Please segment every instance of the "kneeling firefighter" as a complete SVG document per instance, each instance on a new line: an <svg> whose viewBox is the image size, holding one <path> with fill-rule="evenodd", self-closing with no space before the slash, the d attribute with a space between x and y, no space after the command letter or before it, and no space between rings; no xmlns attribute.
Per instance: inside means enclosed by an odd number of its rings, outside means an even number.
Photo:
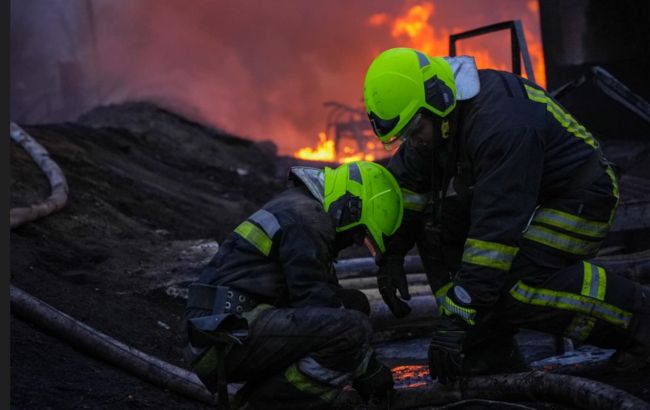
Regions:
<svg viewBox="0 0 650 410"><path fill-rule="evenodd" d="M225 240L217 253L202 271L198 280L191 285L185 314L189 341L185 350L186 360L211 392L219 391L220 402L228 407L225 390L227 382L245 382L244 387L237 394L234 403L248 408L317 409L329 408L344 386L351 384L366 401L388 405L394 389L390 370L377 360L370 345L371 327L368 317L370 308L367 298L360 291L343 289L339 284L332 265L339 251L351 245L365 243L373 254L385 251L384 238L398 230L402 217L402 196L396 180L385 168L375 163L359 161L324 170L304 167L292 167L289 178L295 185L273 199L239 225Z"/></svg>

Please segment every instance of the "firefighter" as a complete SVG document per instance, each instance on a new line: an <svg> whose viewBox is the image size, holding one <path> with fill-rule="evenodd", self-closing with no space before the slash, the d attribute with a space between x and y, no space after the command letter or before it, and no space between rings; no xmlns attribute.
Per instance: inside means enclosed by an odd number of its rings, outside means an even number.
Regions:
<svg viewBox="0 0 650 410"><path fill-rule="evenodd" d="M611 225L619 198L616 176L593 135L537 84L509 72L477 69L472 57L431 57L415 49L397 48L384 51L371 63L364 81L365 106L375 134L388 149L400 144L387 166L403 189L405 218L379 262L378 283L382 296L396 317L409 314L409 295L403 268L403 257L416 243L441 313L434 330L429 349L430 373L444 384L461 376L521 369L523 364L512 337L521 326L571 338L576 342L617 349L611 364L622 371L645 365L649 352L650 293L638 284L608 272L587 260L596 254Z"/></svg>
<svg viewBox="0 0 650 410"><path fill-rule="evenodd" d="M185 350L187 361L207 387L225 397L226 382L246 382L236 397L236 403L259 409L312 409L329 408L344 386L351 384L368 403L388 404L393 391L391 370L379 362L370 345L371 328L368 316L371 307L361 291L343 289L338 282L332 264L340 250L351 245L364 243L374 254L385 251L384 238L394 233L402 220L402 196L396 180L385 168L376 163L360 161L325 169L293 167L289 174L294 186L281 193L244 221L227 237L216 254L202 271L198 280L190 286L186 314L189 343Z"/></svg>

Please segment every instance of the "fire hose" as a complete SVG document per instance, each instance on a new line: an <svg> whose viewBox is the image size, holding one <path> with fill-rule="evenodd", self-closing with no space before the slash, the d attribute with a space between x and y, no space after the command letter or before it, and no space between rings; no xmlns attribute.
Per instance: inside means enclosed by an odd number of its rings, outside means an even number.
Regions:
<svg viewBox="0 0 650 410"><path fill-rule="evenodd" d="M67 201L68 187L66 179L60 168L50 157L46 149L37 142L19 126L12 122L10 124L10 134L12 139L23 147L46 175L49 181L51 188L51 194L43 203L34 204L28 207L18 207L10 209L10 227L14 228L23 224L48 215L63 208Z"/></svg>
<svg viewBox="0 0 650 410"><path fill-rule="evenodd" d="M489 376L470 378L457 386L447 387L438 384L415 388L397 389L392 409L406 409L471 399L510 400L529 401L536 398L542 400L569 403L579 408L592 409L639 409L650 408L649 404L630 394L606 384L573 376L559 375L535 371L526 373ZM14 286L10 286L11 313L35 324L42 329L91 354L156 385L204 403L216 404L215 398L203 385L195 374L142 352L111 337L73 318ZM348 408L359 397L354 393L344 391L337 403Z"/></svg>

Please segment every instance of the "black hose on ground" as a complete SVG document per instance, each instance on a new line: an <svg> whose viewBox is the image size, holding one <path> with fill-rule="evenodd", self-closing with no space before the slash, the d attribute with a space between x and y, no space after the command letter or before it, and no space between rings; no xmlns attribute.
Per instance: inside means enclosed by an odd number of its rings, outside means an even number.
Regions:
<svg viewBox="0 0 650 410"><path fill-rule="evenodd" d="M574 376L552 374L539 371L527 372L529 373L509 374L470 378L461 383L460 388L455 387L449 390L440 385L436 385L423 389L415 394L406 389L402 390L398 405L394 409L406 409L421 406L423 402L440 404L467 399L488 399L492 400L533 402L535 401L554 402L571 405L581 409L600 410L610 409L633 410L650 409L650 404L624 391L609 385L596 381Z"/></svg>
<svg viewBox="0 0 650 410"><path fill-rule="evenodd" d="M165 388L201 402L212 404L216 403L214 396L207 390L195 374L149 355L119 341L75 319L16 287L12 285L10 289L11 313L22 319L32 322L42 329L64 340L74 346L94 356L104 360L158 386Z"/></svg>
<svg viewBox="0 0 650 410"><path fill-rule="evenodd" d="M471 402L476 400L485 401L514 403L518 402L531 403L536 402L559 403L580 409L599 410L639 410L650 409L650 404L624 391L600 382L574 376L552 374L539 371L532 372L475 377L449 386L435 384L414 388L397 389L391 406L392 410L422 409L451 408L462 408L454 405L463 401L471 408ZM354 393L345 391L337 401L337 407L343 409L351 409L358 405L358 399ZM508 408L515 408L516 404ZM473 408L485 408L481 406Z"/></svg>

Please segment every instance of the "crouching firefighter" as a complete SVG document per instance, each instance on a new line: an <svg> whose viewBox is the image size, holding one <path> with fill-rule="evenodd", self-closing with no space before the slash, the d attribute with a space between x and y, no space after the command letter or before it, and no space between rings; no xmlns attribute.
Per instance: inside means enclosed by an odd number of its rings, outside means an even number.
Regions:
<svg viewBox="0 0 650 410"><path fill-rule="evenodd" d="M267 409L328 409L344 386L351 384L367 402L388 406L394 390L391 370L378 361L370 345L371 327L368 316L370 309L367 297L360 291L343 289L338 282L332 264L340 250L351 245L364 243L374 254L385 251L384 238L396 232L402 220L402 195L396 180L386 169L375 163L360 161L325 170L293 166L289 177L294 186L281 193L244 221L226 238L217 253L202 271L198 280L190 286L185 314L189 342L185 350L186 361L210 390L219 393L221 405L228 407L226 384L230 382L246 383L235 397L233 405Z"/></svg>

